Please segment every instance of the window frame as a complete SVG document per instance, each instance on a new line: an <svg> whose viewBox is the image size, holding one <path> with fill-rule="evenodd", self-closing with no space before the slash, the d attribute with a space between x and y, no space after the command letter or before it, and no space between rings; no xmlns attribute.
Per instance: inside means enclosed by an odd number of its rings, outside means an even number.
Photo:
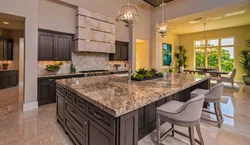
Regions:
<svg viewBox="0 0 250 145"><path fill-rule="evenodd" d="M235 51L235 37L233 36L228 36L228 37L212 38L206 39L205 44L205 46L203 47L197 47L196 44L197 41L204 41L204 39L196 40L194 40L194 65L196 69L196 49L205 49L205 52L203 52L205 56L205 67L209 66L208 65L208 56L209 54L207 52L207 47L208 49L207 45L208 45L207 41L212 40L218 40L219 44L218 42L218 46L210 47L211 48L217 48L218 50L218 67L220 72L221 70L221 52L223 47L233 47ZM221 40L223 39L227 39L228 38L233 38L234 40L234 41L233 45L226 45L222 46L221 44ZM234 67L235 65L235 60L233 63Z"/></svg>

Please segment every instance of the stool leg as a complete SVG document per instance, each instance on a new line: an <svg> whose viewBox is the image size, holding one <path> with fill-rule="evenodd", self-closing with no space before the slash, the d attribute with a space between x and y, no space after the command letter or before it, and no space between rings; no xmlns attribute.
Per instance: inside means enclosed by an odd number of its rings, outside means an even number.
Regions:
<svg viewBox="0 0 250 145"><path fill-rule="evenodd" d="M174 124L172 124L172 137L174 137Z"/></svg>
<svg viewBox="0 0 250 145"><path fill-rule="evenodd" d="M221 119L222 122L224 120L222 112L220 103L218 103L218 108Z"/></svg>
<svg viewBox="0 0 250 145"><path fill-rule="evenodd" d="M201 132L200 128L200 124L196 126L197 133L200 141L200 145L204 145L204 143Z"/></svg>
<svg viewBox="0 0 250 145"><path fill-rule="evenodd" d="M156 120L157 134L157 145L160 145L160 116L158 115L156 115Z"/></svg>
<svg viewBox="0 0 250 145"><path fill-rule="evenodd" d="M218 126L220 129L221 127L221 123L219 114L218 109L218 103L214 103L214 108L217 120Z"/></svg>
<svg viewBox="0 0 250 145"><path fill-rule="evenodd" d="M194 127L192 126L190 127L189 128L189 133L190 143L191 145L195 145L194 132Z"/></svg>

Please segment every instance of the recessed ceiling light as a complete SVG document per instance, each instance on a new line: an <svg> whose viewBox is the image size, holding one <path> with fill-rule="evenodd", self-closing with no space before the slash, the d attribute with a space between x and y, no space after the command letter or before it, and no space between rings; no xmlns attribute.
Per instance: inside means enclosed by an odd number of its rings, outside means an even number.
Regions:
<svg viewBox="0 0 250 145"><path fill-rule="evenodd" d="M221 17L217 17L211 18L211 20L215 20L223 18L220 16Z"/></svg>
<svg viewBox="0 0 250 145"><path fill-rule="evenodd" d="M191 20L193 21L189 21L189 24L195 24L201 22L199 21Z"/></svg>
<svg viewBox="0 0 250 145"><path fill-rule="evenodd" d="M231 14L236 15L244 14L246 10L243 10L241 11L234 12Z"/></svg>
<svg viewBox="0 0 250 145"><path fill-rule="evenodd" d="M8 25L10 23L8 22L4 22L2 23Z"/></svg>

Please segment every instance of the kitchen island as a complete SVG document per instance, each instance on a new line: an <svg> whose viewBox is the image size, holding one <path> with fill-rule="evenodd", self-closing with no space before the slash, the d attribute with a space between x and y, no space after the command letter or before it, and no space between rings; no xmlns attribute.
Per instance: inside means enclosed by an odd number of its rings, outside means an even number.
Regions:
<svg viewBox="0 0 250 145"><path fill-rule="evenodd" d="M156 128L155 122L156 110L157 107L171 100L177 100L185 102L190 99L190 92L197 88L209 89L210 83L210 77L199 75L172 73L167 80L163 80L162 78L139 82L135 81L129 82L127 77L120 77L113 75L92 77L65 79L57 81L57 119L71 138L75 144L90 145L137 145L139 140L151 132Z"/></svg>

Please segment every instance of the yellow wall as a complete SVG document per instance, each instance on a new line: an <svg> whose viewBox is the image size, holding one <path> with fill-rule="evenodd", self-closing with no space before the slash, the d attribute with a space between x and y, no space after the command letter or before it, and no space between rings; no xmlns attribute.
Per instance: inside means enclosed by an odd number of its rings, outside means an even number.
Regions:
<svg viewBox="0 0 250 145"><path fill-rule="evenodd" d="M146 42L136 42L136 70L140 68L144 68L148 69L150 68L149 61L149 43L145 41Z"/></svg>
<svg viewBox="0 0 250 145"><path fill-rule="evenodd" d="M162 52L162 45L163 43L167 43L172 45L172 61L173 63L174 59L173 55L178 45L178 37L177 35L170 32L166 36L162 37L161 36L157 34L156 37L157 37L156 40L156 49L155 53L156 51L155 57L152 58L154 58L153 63L153 65L155 61L155 65L153 67L159 70L166 68L168 67L164 66L163 67Z"/></svg>
<svg viewBox="0 0 250 145"><path fill-rule="evenodd" d="M242 80L242 76L243 74L240 66L239 65L239 59L240 61L239 53L242 48L245 48L245 39L249 39L250 37L250 25L246 26L243 26L231 28L217 30L209 31L206 32L206 36L208 39L213 38L218 38L229 37L233 36L235 38L234 53L235 67L237 70L237 72L235 80ZM194 33L190 34L182 35L179 36L179 43L180 45L184 45L188 50L188 55L189 59L188 63L189 67L187 68L193 69L194 67L194 41L197 40L201 40L203 37L203 32L198 32L200 33Z"/></svg>

